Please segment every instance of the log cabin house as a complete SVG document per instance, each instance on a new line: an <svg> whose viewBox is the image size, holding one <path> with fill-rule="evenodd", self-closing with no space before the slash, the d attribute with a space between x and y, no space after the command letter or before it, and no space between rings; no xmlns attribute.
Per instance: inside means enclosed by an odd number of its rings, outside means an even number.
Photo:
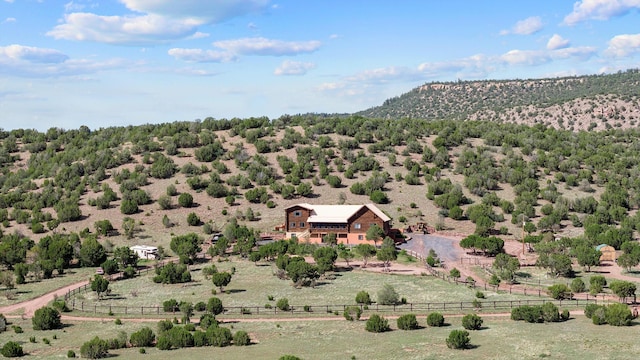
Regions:
<svg viewBox="0 0 640 360"><path fill-rule="evenodd" d="M313 205L305 203L288 206L285 210L285 230L287 238L296 238L313 243L322 243L324 236L330 233L336 233L338 243L354 245L374 242L366 239L366 234L370 227L375 224L382 228L385 234L389 234L391 230L390 225L391 219L373 204L357 205Z"/></svg>

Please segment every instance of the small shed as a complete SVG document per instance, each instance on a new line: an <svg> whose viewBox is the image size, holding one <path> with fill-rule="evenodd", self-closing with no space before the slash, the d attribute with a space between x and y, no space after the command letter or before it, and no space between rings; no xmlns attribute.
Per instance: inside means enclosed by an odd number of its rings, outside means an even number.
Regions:
<svg viewBox="0 0 640 360"><path fill-rule="evenodd" d="M136 245L129 248L141 259L154 260L158 258L158 248L154 246L142 245Z"/></svg>
<svg viewBox="0 0 640 360"><path fill-rule="evenodd" d="M616 259L616 255L615 248L609 245L605 244L601 244L596 247L597 250L601 252L600 261L614 261L614 263Z"/></svg>

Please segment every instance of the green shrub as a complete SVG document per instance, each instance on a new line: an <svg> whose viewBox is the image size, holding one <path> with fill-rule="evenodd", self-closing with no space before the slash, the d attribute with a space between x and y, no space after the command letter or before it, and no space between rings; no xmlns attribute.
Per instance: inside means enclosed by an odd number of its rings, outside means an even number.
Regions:
<svg viewBox="0 0 640 360"><path fill-rule="evenodd" d="M560 320L560 314L558 309L557 306L552 303L548 302L541 306L542 314L542 318L544 322L559 322Z"/></svg>
<svg viewBox="0 0 640 360"><path fill-rule="evenodd" d="M400 316L397 320L397 327L402 330L413 330L418 328L418 322L416 316L413 314L407 314Z"/></svg>
<svg viewBox="0 0 640 360"><path fill-rule="evenodd" d="M2 314L0 314L0 333L6 331L7 323L6 317Z"/></svg>
<svg viewBox="0 0 640 360"><path fill-rule="evenodd" d="M627 304L617 303L612 304L608 305L605 311L605 317L606 321L609 325L616 326L630 326L633 318L631 311Z"/></svg>
<svg viewBox="0 0 640 360"><path fill-rule="evenodd" d="M209 313L205 314L204 314L200 317L200 321L199 324L202 329L206 331L209 327L213 326L216 327L218 326L218 322L215 318L215 316Z"/></svg>
<svg viewBox="0 0 640 360"><path fill-rule="evenodd" d="M595 312L597 310L605 307L604 305L592 304L587 304L585 307L584 312L585 316L590 319L592 318L592 316Z"/></svg>
<svg viewBox="0 0 640 360"><path fill-rule="evenodd" d="M284 311L289 311L290 309L289 303L287 298L280 298L276 303L276 307L281 310Z"/></svg>
<svg viewBox="0 0 640 360"><path fill-rule="evenodd" d="M20 334L24 332L24 331L21 326L16 325L12 325L12 328L16 334Z"/></svg>
<svg viewBox="0 0 640 360"><path fill-rule="evenodd" d="M548 287L548 290L551 297L557 300L569 299L573 298L572 297L571 289L565 284L555 284L553 285Z"/></svg>
<svg viewBox="0 0 640 360"><path fill-rule="evenodd" d="M346 320L350 321L359 320L361 316L362 312L362 309L358 306L347 306L344 311L344 316Z"/></svg>
<svg viewBox="0 0 640 360"><path fill-rule="evenodd" d="M207 346L209 345L207 337L205 332L198 330L197 330L193 333L194 345L196 347L200 347Z"/></svg>
<svg viewBox="0 0 640 360"><path fill-rule="evenodd" d="M302 359L296 356L292 355L284 355L280 357L279 360L302 360Z"/></svg>
<svg viewBox="0 0 640 360"><path fill-rule="evenodd" d="M67 358L75 358L76 356L76 355L75 351L71 350L68 350L67 354Z"/></svg>
<svg viewBox="0 0 640 360"><path fill-rule="evenodd" d="M210 327L206 332L210 346L222 347L229 346L233 339L231 332L228 328L220 327Z"/></svg>
<svg viewBox="0 0 640 360"><path fill-rule="evenodd" d="M146 349L144 348L140 348L139 351L140 354L146 354Z"/></svg>
<svg viewBox="0 0 640 360"><path fill-rule="evenodd" d="M107 342L108 341L103 340L96 336L91 340L84 343L81 347L80 351L83 358L95 359L107 357L109 348Z"/></svg>
<svg viewBox="0 0 640 360"><path fill-rule="evenodd" d="M581 293L585 291L586 291L586 286L584 282L581 278L576 278L572 281L571 286L571 290L575 293Z"/></svg>
<svg viewBox="0 0 640 360"><path fill-rule="evenodd" d="M172 345L171 346L171 342L168 337L169 336L163 335L158 338L156 345L156 347L160 350L170 350Z"/></svg>
<svg viewBox="0 0 640 360"><path fill-rule="evenodd" d="M155 335L152 330L148 327L144 327L138 331L131 334L129 341L133 347L141 347L152 346L155 339Z"/></svg>
<svg viewBox="0 0 640 360"><path fill-rule="evenodd" d="M118 325L122 325L122 322L120 318L116 318L115 320L115 324Z"/></svg>
<svg viewBox="0 0 640 360"><path fill-rule="evenodd" d="M446 344L448 348L453 349L463 349L467 348L470 342L469 335L468 331L462 330L452 330L446 340Z"/></svg>
<svg viewBox="0 0 640 360"><path fill-rule="evenodd" d="M15 357L20 357L24 355L24 353L21 345L20 345L16 342L12 341L8 341L0 350L0 352L3 356L8 358Z"/></svg>
<svg viewBox="0 0 640 360"><path fill-rule="evenodd" d="M184 329L190 332L192 332L196 330L195 325L191 323L188 323L184 325Z"/></svg>
<svg viewBox="0 0 640 360"><path fill-rule="evenodd" d="M570 316L570 313L568 309L563 309L563 310L560 316L562 321L566 321L569 320Z"/></svg>
<svg viewBox="0 0 640 360"><path fill-rule="evenodd" d="M356 303L360 304L364 304L367 305L371 304L371 299L369 293L365 291L361 291L359 292L358 292L355 299Z"/></svg>
<svg viewBox="0 0 640 360"><path fill-rule="evenodd" d="M239 331L234 334L233 339L233 344L237 346L245 346L250 345L251 341L249 336L247 332L245 331Z"/></svg>
<svg viewBox="0 0 640 360"><path fill-rule="evenodd" d="M168 312L174 312L179 310L178 307L178 303L176 299L170 299L163 302L163 311Z"/></svg>
<svg viewBox="0 0 640 360"><path fill-rule="evenodd" d="M194 305L194 310L197 311L201 312L206 310L206 303L205 303L202 301L198 302Z"/></svg>
<svg viewBox="0 0 640 360"><path fill-rule="evenodd" d="M512 309L511 314L511 319L517 321L523 321L531 323L535 323L542 322L542 310L540 306L532 306L524 305Z"/></svg>
<svg viewBox="0 0 640 360"><path fill-rule="evenodd" d="M394 305L398 303L399 299L399 295L392 286L388 284L384 284L382 289L378 292L377 297L377 302L382 305Z"/></svg>
<svg viewBox="0 0 640 360"><path fill-rule="evenodd" d="M479 316L475 314L466 314L462 319L462 323L463 327L467 330L477 330L481 329L483 323L483 319Z"/></svg>
<svg viewBox="0 0 640 360"><path fill-rule="evenodd" d="M434 313L430 313L427 317L427 322L428 326L435 327L440 327L444 325L444 318L442 314L437 312L432 312Z"/></svg>
<svg viewBox="0 0 640 360"><path fill-rule="evenodd" d="M36 330L50 330L62 328L62 324L60 318L60 313L53 308L45 306L35 311L32 321L33 329Z"/></svg>
<svg viewBox="0 0 640 360"><path fill-rule="evenodd" d="M377 333L385 332L390 330L387 320L377 314L373 314L367 321L365 327L366 331Z"/></svg>

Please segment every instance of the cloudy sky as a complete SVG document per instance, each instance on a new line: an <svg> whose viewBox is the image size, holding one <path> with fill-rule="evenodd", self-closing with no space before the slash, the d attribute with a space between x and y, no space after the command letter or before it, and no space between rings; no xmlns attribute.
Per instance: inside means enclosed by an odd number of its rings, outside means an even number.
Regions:
<svg viewBox="0 0 640 360"><path fill-rule="evenodd" d="M276 118L282 115L311 112L344 113L366 109L427 82L484 79L534 78L605 73L640 67L640 0L480 0L151 0L84 0L68 1L46 0L0 0L0 129L33 128L43 131L52 127L71 129L84 125L93 128L214 118L265 116Z"/></svg>

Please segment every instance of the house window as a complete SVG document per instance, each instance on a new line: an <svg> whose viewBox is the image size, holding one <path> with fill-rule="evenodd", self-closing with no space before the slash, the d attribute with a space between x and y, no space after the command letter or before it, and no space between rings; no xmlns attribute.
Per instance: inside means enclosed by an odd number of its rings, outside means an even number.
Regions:
<svg viewBox="0 0 640 360"><path fill-rule="evenodd" d="M296 223L295 222L291 222L290 224L290 228L295 228L296 227Z"/></svg>
<svg viewBox="0 0 640 360"><path fill-rule="evenodd" d="M300 226L301 228L305 227L305 223L304 222L300 222Z"/></svg>
<svg viewBox="0 0 640 360"><path fill-rule="evenodd" d="M358 240L364 240L364 236L362 235L358 235Z"/></svg>
<svg viewBox="0 0 640 360"><path fill-rule="evenodd" d="M298 210L299 211L295 211L294 214L295 217L299 217L302 216L302 212Z"/></svg>
<svg viewBox="0 0 640 360"><path fill-rule="evenodd" d="M354 225L354 229L361 229L361 224L359 223L355 223Z"/></svg>

